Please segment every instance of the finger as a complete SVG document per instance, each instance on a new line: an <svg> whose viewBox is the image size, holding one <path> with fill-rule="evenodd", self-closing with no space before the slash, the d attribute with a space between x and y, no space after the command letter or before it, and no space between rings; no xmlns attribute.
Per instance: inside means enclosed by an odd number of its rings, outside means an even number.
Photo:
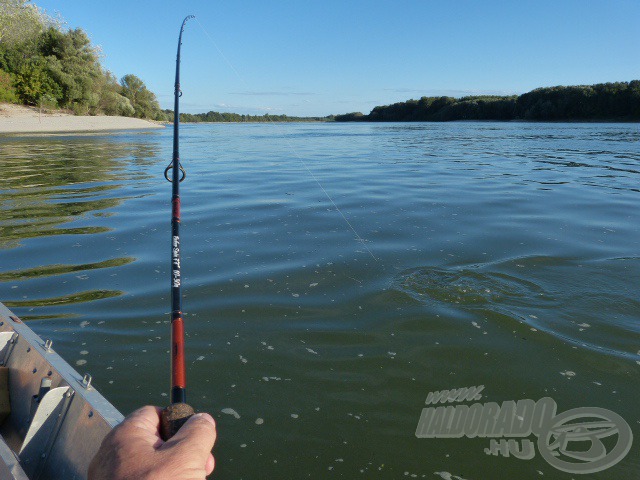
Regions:
<svg viewBox="0 0 640 480"><path fill-rule="evenodd" d="M206 474L207 476L211 474L213 472L215 465L215 460L212 454L210 453L205 466Z"/></svg>
<svg viewBox="0 0 640 480"><path fill-rule="evenodd" d="M144 433L155 435L159 435L161 408L154 406L144 406L130 414L121 425L132 429L139 429L144 431Z"/></svg>
<svg viewBox="0 0 640 480"><path fill-rule="evenodd" d="M147 406L135 411L125 418L123 422L106 435L103 440L98 451L91 462L89 468L89 478L104 480L121 478L113 475L114 469L126 463L129 452L136 452L135 456L150 458L158 447L163 443L158 435L159 417L161 409L153 406Z"/></svg>
<svg viewBox="0 0 640 480"><path fill-rule="evenodd" d="M208 413L200 413L192 416L178 431L174 436L161 447L161 450L177 448L175 449L190 451L195 453L202 458L203 465L207 461L216 439L216 428L214 419Z"/></svg>

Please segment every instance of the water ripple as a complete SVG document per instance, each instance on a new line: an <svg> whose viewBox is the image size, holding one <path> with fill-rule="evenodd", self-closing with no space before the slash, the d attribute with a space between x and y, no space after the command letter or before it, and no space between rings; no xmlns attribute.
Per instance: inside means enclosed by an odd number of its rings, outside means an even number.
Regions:
<svg viewBox="0 0 640 480"><path fill-rule="evenodd" d="M456 304L467 308L484 307L491 305L503 305L548 304L553 301L549 294L540 286L532 282L509 275L498 273L484 273L478 270L466 268L458 269L445 269L434 267L422 267L400 273L394 282L394 287L421 302L435 301Z"/></svg>
<svg viewBox="0 0 640 480"><path fill-rule="evenodd" d="M618 277L619 266L614 263L635 261L636 257L583 261L570 258L533 255L484 264L455 268L421 267L403 271L394 278L392 290L409 297L427 307L446 305L475 313L491 324L498 325L511 321L510 330L520 324L534 331L542 332L582 348L628 359L636 358L637 349L633 339L640 331L637 319L640 314L640 302L634 296L627 281Z"/></svg>

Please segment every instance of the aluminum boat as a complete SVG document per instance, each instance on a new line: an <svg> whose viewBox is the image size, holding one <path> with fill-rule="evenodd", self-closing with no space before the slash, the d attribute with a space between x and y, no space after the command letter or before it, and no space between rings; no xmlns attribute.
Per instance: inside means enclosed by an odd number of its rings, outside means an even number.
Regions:
<svg viewBox="0 0 640 480"><path fill-rule="evenodd" d="M5 480L87 479L88 466L105 436L123 420L123 415L92 386L90 375L79 373L55 352L51 340L43 340L0 302L0 479Z"/></svg>

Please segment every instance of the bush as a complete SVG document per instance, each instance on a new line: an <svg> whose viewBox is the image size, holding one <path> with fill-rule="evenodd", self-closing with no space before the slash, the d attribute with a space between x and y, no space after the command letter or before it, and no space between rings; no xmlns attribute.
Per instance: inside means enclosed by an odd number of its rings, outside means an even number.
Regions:
<svg viewBox="0 0 640 480"><path fill-rule="evenodd" d="M16 88L16 92L21 100L26 103L32 105L38 105L41 97L46 94L50 95L58 101L62 98L62 88L53 79L48 70L44 59L41 57L25 63L21 66L15 77L14 84Z"/></svg>
<svg viewBox="0 0 640 480"><path fill-rule="evenodd" d="M41 96L39 104L40 108L47 110L52 110L57 108L58 104L56 98L49 94L45 94Z"/></svg>
<svg viewBox="0 0 640 480"><path fill-rule="evenodd" d="M74 115L83 116L87 115L89 112L89 106L83 103L74 102L71 106L72 112L73 110Z"/></svg>
<svg viewBox="0 0 640 480"><path fill-rule="evenodd" d="M131 104L130 100L114 91L106 91L100 99L100 108L106 115L125 116L133 116L135 112L134 108Z"/></svg>
<svg viewBox="0 0 640 480"><path fill-rule="evenodd" d="M0 69L0 102L5 102L14 103L18 102L18 97L14 88L13 83L12 75Z"/></svg>

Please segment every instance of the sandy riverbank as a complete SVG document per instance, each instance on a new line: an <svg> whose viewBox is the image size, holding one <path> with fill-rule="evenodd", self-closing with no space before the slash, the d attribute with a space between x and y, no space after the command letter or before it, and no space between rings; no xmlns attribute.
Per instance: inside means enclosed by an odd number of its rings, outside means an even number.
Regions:
<svg viewBox="0 0 640 480"><path fill-rule="evenodd" d="M140 129L150 129L165 128L162 124L141 119L116 116L76 116L61 112L49 113L40 113L38 108L4 103L0 103L0 134L23 133L50 133L110 131Z"/></svg>

